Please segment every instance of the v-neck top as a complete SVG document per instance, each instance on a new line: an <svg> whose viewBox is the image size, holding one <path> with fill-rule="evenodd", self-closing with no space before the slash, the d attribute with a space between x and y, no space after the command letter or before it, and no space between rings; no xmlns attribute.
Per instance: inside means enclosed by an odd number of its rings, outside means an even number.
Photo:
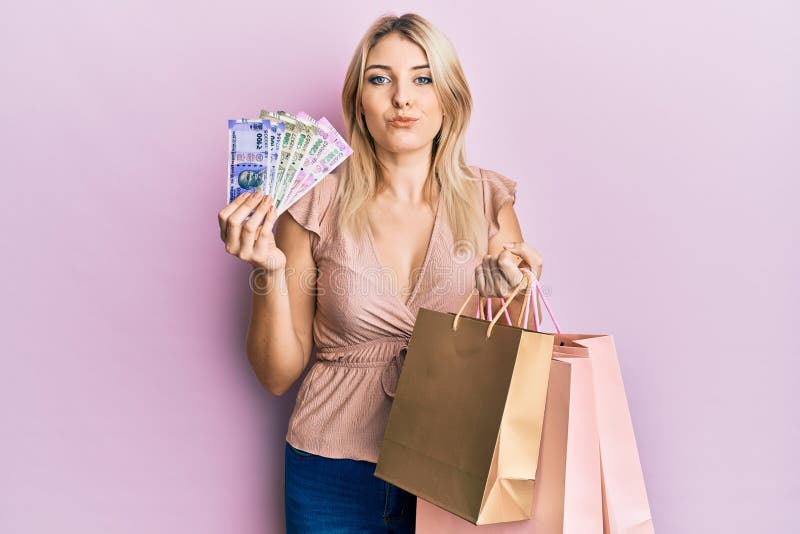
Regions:
<svg viewBox="0 0 800 534"><path fill-rule="evenodd" d="M485 238L476 250L455 241L446 210L439 200L426 254L407 300L403 302L396 275L381 264L371 231L359 238L337 227L334 198L339 184L338 174L328 175L287 210L294 220L311 232L311 251L317 267L316 306L312 329L316 358L300 385L285 439L296 448L330 458L345 458L376 462L397 383L418 310L422 308L455 313L475 286L474 271L488 249L488 242L499 230L497 215L502 205L515 202L517 183L497 172L473 166L475 202L482 205L485 218Z"/></svg>
<svg viewBox="0 0 800 534"><path fill-rule="evenodd" d="M422 276L425 272L430 256L432 240L437 233L442 202L440 197L437 201L432 228L428 238L428 243L421 266L414 268L411 273L413 279L415 278L413 285L409 294L404 301L398 293L398 300L403 306L408 306L418 290ZM375 237L371 227L367 224L367 238L375 260L375 266L387 274L391 276L392 283L391 288L399 290L401 284L395 273L394 273L383 263L375 241Z"/></svg>

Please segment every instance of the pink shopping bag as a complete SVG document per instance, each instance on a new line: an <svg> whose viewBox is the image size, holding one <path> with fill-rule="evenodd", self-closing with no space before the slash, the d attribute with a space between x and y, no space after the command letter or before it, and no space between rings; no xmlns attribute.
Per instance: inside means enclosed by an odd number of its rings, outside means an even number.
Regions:
<svg viewBox="0 0 800 534"><path fill-rule="evenodd" d="M654 532L654 528L633 428L614 342L611 335L559 334L555 337L554 357L569 353L569 348L586 350L592 365L596 415L600 444L604 515L606 524L603 532L611 534L648 534Z"/></svg>

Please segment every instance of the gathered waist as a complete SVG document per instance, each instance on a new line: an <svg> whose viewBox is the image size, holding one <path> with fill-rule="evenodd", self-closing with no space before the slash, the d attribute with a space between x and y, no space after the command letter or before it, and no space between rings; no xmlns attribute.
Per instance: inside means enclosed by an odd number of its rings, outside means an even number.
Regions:
<svg viewBox="0 0 800 534"><path fill-rule="evenodd" d="M394 359L399 351L406 348L408 344L408 338L388 337L376 338L359 343L340 346L327 346L317 347L317 361L326 365L364 367L373 366L377 367L385 365Z"/></svg>
<svg viewBox="0 0 800 534"><path fill-rule="evenodd" d="M314 365L320 365L324 367L353 368L380 368L380 383L386 395L394 398L397 384L407 350L408 342L407 338L387 337L373 339L360 343L336 347L318 347L317 352L318 357Z"/></svg>
<svg viewBox="0 0 800 534"><path fill-rule="evenodd" d="M340 367L362 368L377 367L385 367L388 363L392 362L396 355L394 355L386 360L374 361L360 361L338 360L331 360L319 358L313 363L325 366Z"/></svg>

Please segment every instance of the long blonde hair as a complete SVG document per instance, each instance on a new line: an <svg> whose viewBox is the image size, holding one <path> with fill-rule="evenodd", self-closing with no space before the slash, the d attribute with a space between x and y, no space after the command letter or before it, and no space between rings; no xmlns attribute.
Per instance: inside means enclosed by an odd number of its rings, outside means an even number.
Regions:
<svg viewBox="0 0 800 534"><path fill-rule="evenodd" d="M374 141L368 130L362 111L361 98L365 64L368 53L384 35L396 32L420 46L426 54L432 73L433 86L440 100L444 114L442 126L433 143L431 169L426 181L428 200L435 179L440 187L440 199L449 216L456 242L470 242L476 251L481 249L481 236L485 234L482 211L475 201L474 176L465 161L464 139L472 108L472 96L454 48L448 39L422 16L409 13L401 16L385 15L374 22L360 41L347 71L342 92L342 106L348 141L354 152L339 170L340 182L336 197L338 204L339 227L362 233L367 225L366 211L361 208L375 193L382 177L382 168L375 151Z"/></svg>

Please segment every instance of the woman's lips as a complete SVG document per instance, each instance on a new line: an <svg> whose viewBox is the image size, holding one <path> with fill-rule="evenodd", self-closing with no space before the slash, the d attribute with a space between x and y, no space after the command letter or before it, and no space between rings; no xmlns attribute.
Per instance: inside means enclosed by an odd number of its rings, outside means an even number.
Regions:
<svg viewBox="0 0 800 534"><path fill-rule="evenodd" d="M388 122L392 126L400 128L408 128L412 126L417 123L418 119L393 119Z"/></svg>

